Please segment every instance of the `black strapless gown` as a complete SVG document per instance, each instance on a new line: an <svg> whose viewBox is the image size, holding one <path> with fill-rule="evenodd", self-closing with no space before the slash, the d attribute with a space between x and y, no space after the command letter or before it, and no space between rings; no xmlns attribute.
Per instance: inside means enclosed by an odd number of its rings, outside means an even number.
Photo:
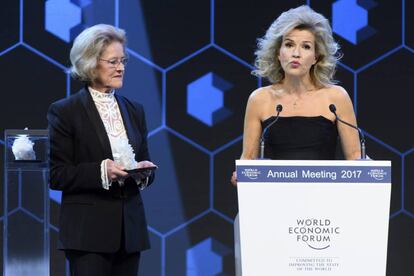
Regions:
<svg viewBox="0 0 414 276"><path fill-rule="evenodd" d="M265 143L265 150L264 154L266 158L278 160L333 160L335 159L338 134L336 124L323 116L311 117L294 116L292 117L279 117L278 121L270 127L267 133ZM262 130L273 121L274 117L271 117L262 122Z"/></svg>

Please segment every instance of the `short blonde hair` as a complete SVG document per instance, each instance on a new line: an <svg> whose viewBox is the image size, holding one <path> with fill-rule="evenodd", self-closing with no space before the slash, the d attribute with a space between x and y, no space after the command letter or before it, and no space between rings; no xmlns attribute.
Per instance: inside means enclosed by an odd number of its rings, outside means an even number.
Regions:
<svg viewBox="0 0 414 276"><path fill-rule="evenodd" d="M83 82L90 83L96 79L95 70L97 66L98 60L103 52L109 44L116 41L121 43L125 48L126 40L125 31L110 25L103 24L99 24L88 28L81 32L76 38L70 52L71 70L70 68L71 76Z"/></svg>
<svg viewBox="0 0 414 276"><path fill-rule="evenodd" d="M287 11L282 13L271 25L264 36L258 40L258 48L255 53L256 57L255 63L256 69L252 72L254 75L266 78L272 83L277 83L283 80L285 76L284 72L278 59L279 52L283 41L283 37L295 29L310 31L315 37L315 48L317 60L316 64L312 66L310 73L311 78L315 85L320 86L327 86L337 83L333 79L336 69L337 63L341 57L338 51L340 47L333 39L332 30L328 21L324 16L316 12L309 7L304 5Z"/></svg>

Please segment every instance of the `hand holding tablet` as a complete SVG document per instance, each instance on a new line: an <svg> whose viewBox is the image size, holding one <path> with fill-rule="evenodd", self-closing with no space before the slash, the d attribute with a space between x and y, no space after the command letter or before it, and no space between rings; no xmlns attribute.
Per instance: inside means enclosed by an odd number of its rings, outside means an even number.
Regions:
<svg viewBox="0 0 414 276"><path fill-rule="evenodd" d="M124 170L130 175L137 174L150 174L159 167L155 166L151 166L149 167L145 167L128 170Z"/></svg>
<svg viewBox="0 0 414 276"><path fill-rule="evenodd" d="M142 161L145 162L144 167L134 168L136 169L125 170L128 174L128 176L131 176L137 179L144 179L150 176L151 176L152 172L158 168L156 165L148 161Z"/></svg>

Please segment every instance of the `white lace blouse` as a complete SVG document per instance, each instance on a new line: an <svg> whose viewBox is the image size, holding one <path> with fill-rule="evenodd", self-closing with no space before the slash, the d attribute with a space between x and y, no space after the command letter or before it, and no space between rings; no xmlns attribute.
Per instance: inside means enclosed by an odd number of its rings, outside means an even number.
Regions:
<svg viewBox="0 0 414 276"><path fill-rule="evenodd" d="M108 93L103 93L88 87L96 107L103 123L109 139L113 157L116 164L124 166L127 169L132 169L136 168L137 164L135 160L135 155L132 147L129 142L119 107L114 94L114 90ZM107 160L103 160L101 163L101 179L103 188L108 190L112 183L107 174L106 164ZM137 184L139 184L141 189L145 188L148 181L148 177L142 184L140 180L137 180ZM117 181L123 186L123 181Z"/></svg>

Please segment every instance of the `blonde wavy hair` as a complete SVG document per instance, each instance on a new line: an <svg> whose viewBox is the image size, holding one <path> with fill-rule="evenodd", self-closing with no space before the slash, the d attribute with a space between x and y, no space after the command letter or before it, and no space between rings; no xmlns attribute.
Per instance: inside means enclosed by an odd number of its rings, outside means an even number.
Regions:
<svg viewBox="0 0 414 276"><path fill-rule="evenodd" d="M256 69L252 71L252 74L261 77L266 78L272 83L278 83L284 79L285 74L278 59L279 52L281 47L284 36L295 29L310 31L315 37L315 50L317 59L317 63L311 67L310 72L311 79L316 86L325 87L337 83L333 78L336 70L337 63L342 56L338 51L340 47L333 39L332 30L328 21L324 16L316 12L307 6L305 5L283 12L271 25L264 36L258 40L258 47L255 53L256 57L255 64Z"/></svg>

